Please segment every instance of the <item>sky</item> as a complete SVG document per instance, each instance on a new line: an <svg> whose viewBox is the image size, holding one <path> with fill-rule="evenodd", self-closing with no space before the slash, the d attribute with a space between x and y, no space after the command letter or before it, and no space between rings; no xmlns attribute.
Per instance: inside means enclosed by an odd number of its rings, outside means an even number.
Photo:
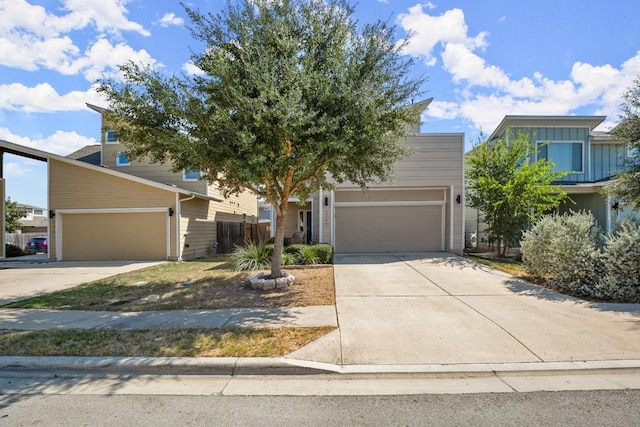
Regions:
<svg viewBox="0 0 640 427"><path fill-rule="evenodd" d="M424 98L434 99L423 115L422 132L465 133L466 150L483 135L489 135L505 115L604 115L608 118L597 130L608 130L618 121L621 95L640 74L640 3L636 0L539 0L532 2L505 0L435 0L424 2L417 0L360 0L356 5L355 17L362 23L384 20L396 24L398 40L413 34L404 52L416 60L411 72L427 78L422 89ZM119 78L117 66L129 60L149 65L166 74L198 72L189 61L192 51L200 51L203 47L190 36L188 18L179 2L172 0L0 0L0 139L64 156L86 145L95 144L100 140L100 115L86 107L86 103L107 107L107 103L95 91L97 80L104 76ZM47 208L46 163L5 154L3 170L7 195L12 201ZM186 1L188 5L204 12L218 12L225 6L225 0Z"/></svg>

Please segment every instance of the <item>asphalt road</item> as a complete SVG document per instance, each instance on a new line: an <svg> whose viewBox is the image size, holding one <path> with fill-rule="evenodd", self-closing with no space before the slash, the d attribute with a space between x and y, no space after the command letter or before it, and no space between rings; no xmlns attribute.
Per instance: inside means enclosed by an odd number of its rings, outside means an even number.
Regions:
<svg viewBox="0 0 640 427"><path fill-rule="evenodd" d="M640 424L640 391L636 390L612 391L546 392L445 395L278 397L257 396L83 395L27 395L1 396L0 426L103 426L108 425L131 426L237 426L390 426L571 426L636 426Z"/></svg>

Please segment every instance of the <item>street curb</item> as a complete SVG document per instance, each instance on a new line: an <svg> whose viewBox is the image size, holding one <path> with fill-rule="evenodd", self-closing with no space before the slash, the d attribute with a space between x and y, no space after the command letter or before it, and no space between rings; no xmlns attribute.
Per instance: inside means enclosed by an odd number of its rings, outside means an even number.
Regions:
<svg viewBox="0 0 640 427"><path fill-rule="evenodd" d="M337 365L283 358L255 358L243 357L239 358L175 357L76 357L4 356L0 359L0 372L22 370L26 371L45 370L123 374L162 375L172 374L193 375L247 376L258 375L325 375L329 374L350 375L415 375L458 376L462 375L477 376L497 374L524 375L543 375L633 371L640 371L640 360L618 360L555 362L533 362L515 363L404 365Z"/></svg>
<svg viewBox="0 0 640 427"><path fill-rule="evenodd" d="M0 372L8 370L51 370L74 371L86 371L106 373L167 374L203 375L223 375L227 376L248 375L303 375L319 374L327 372L317 368L300 366L288 363L281 358L236 358L228 357L218 358L196 357L191 358L187 357L75 357L5 356L0 358Z"/></svg>

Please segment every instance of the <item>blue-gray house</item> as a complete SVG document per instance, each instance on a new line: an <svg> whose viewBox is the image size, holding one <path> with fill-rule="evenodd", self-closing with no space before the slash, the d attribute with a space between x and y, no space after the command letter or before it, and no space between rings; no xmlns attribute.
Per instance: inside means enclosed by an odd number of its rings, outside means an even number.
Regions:
<svg viewBox="0 0 640 427"><path fill-rule="evenodd" d="M612 232L617 221L634 213L629 209L624 207L618 201L603 193L604 186L623 166L625 159L634 154L626 143L615 140L607 133L593 130L607 118L603 116L533 116L507 115L490 136L489 141L505 138L524 132L538 145L537 158L543 157L550 160L556 165L556 170L571 172L556 182L569 196L573 202L569 201L559 207L559 212L584 210L591 211L604 232ZM483 228L475 212L468 210L466 214L466 234L468 239L475 233L478 242L488 238L481 233Z"/></svg>

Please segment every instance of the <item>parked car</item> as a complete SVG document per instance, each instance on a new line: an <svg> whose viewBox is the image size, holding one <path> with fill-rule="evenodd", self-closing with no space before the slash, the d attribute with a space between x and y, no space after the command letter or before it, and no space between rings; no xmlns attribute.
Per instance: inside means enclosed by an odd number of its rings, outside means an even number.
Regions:
<svg viewBox="0 0 640 427"><path fill-rule="evenodd" d="M35 237L30 240L25 247L25 252L28 254L35 254L41 252L48 253L48 237Z"/></svg>

